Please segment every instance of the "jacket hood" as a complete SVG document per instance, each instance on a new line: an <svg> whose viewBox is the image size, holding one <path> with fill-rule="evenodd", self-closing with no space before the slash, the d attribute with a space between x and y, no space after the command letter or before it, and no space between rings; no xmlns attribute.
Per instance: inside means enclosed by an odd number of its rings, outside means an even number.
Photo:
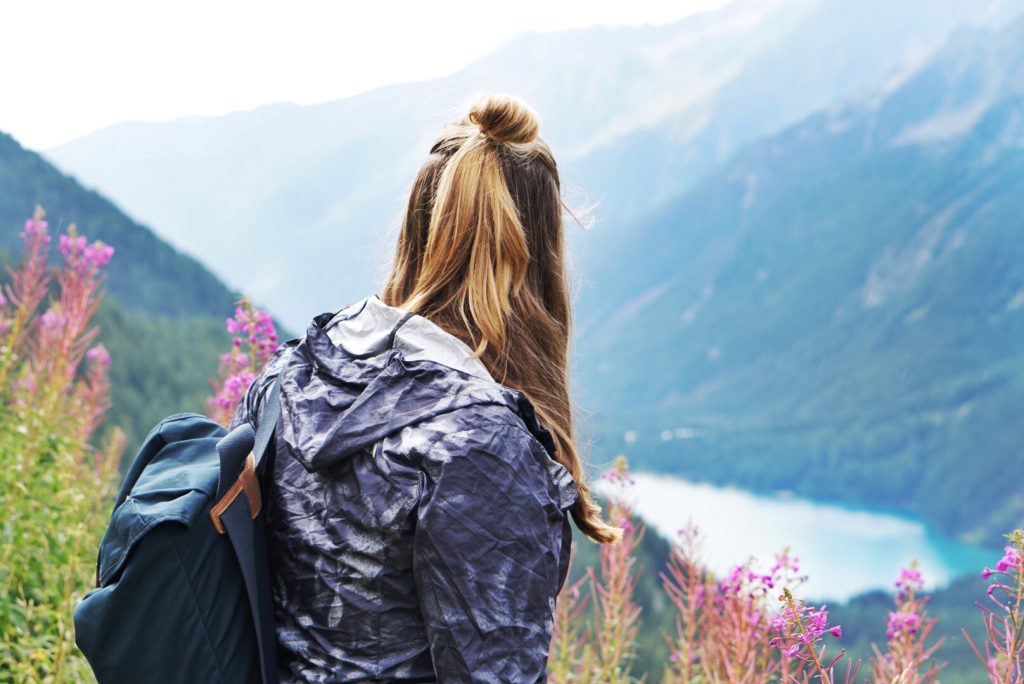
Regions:
<svg viewBox="0 0 1024 684"><path fill-rule="evenodd" d="M325 313L313 319L304 337L297 342L282 371L281 397L282 419L278 429L290 453L310 471L331 467L391 434L429 418L467 406L485 404L504 405L521 417L527 428L544 446L551 457L556 449L550 432L539 423L530 400L520 391L496 382L481 361L472 357L472 348L425 317L387 305L374 293L334 313ZM560 470L549 468L563 486L573 479L565 468L552 461Z"/></svg>

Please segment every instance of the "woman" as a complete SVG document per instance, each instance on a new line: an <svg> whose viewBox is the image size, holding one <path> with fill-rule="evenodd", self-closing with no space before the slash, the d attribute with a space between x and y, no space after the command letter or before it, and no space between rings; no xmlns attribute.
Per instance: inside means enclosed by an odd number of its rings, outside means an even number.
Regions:
<svg viewBox="0 0 1024 684"><path fill-rule="evenodd" d="M574 438L568 391L567 356L571 326L565 274L560 185L553 154L539 136L535 113L515 97L479 97L465 118L446 129L434 144L413 185L390 275L382 290L339 311L314 318L304 338L283 344L249 391L234 420L256 423L272 380L281 375L281 413L268 493L267 522L281 681L342 682L544 682L556 595L565 581L571 538L569 512L582 532L597 542L615 542L622 531L603 522L586 486Z"/></svg>

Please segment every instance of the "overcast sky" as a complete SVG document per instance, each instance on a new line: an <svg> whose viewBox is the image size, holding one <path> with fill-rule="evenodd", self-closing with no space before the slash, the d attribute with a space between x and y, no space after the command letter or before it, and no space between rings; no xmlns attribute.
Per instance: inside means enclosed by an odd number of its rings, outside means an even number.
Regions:
<svg viewBox="0 0 1024 684"><path fill-rule="evenodd" d="M192 114L214 115L280 101L311 103L340 98L390 83L413 81L446 75L524 31L550 31L601 24L628 25L671 22L693 12L724 5L726 0L518 0L502 3L456 0L445 2L349 2L318 0L212 0L151 3L137 0L96 0L60 2L38 1L0 3L0 130L12 134L25 146L41 150L124 120L162 121Z"/></svg>

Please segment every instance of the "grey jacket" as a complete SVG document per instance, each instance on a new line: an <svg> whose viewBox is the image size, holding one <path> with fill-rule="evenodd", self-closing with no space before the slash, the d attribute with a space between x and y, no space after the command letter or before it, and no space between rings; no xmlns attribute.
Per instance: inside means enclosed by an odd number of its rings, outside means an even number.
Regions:
<svg viewBox="0 0 1024 684"><path fill-rule="evenodd" d="M571 538L567 509L577 500L577 488L568 470L551 458L555 445L524 394L496 382L466 344L425 318L388 306L375 293L337 312L315 317L303 338L282 345L246 395L231 427L244 420L255 424L272 379L281 373L281 410L274 461L268 464L267 527L282 682L544 682L556 595L565 581Z"/></svg>

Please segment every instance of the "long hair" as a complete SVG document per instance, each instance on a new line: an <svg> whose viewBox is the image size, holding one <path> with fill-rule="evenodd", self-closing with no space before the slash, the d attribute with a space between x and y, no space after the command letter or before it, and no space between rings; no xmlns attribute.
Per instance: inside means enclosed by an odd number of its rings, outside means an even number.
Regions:
<svg viewBox="0 0 1024 684"><path fill-rule="evenodd" d="M539 120L531 108L514 96L497 94L477 97L465 117L447 125L432 147L413 184L391 268L380 298L387 304L422 315L465 342L499 382L522 391L533 404L538 419L551 433L557 448L554 456L574 477L580 497L570 510L579 530L596 542L617 542L623 531L602 520L600 508L592 499L576 444L569 392L568 351L573 327L566 278L561 189L557 166L548 145L539 137Z"/></svg>

